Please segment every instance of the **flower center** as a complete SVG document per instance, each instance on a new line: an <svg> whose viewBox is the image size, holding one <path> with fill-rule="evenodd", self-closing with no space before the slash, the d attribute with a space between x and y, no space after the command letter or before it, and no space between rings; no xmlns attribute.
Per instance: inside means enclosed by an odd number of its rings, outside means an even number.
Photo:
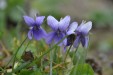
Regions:
<svg viewBox="0 0 113 75"><path fill-rule="evenodd" d="M32 28L35 30L39 30L40 28L40 27L36 25Z"/></svg>
<svg viewBox="0 0 113 75"><path fill-rule="evenodd" d="M80 37L84 36L82 32L78 32L77 30L77 36L82 36Z"/></svg>
<svg viewBox="0 0 113 75"><path fill-rule="evenodd" d="M58 29L57 34L59 37L61 32L61 31Z"/></svg>

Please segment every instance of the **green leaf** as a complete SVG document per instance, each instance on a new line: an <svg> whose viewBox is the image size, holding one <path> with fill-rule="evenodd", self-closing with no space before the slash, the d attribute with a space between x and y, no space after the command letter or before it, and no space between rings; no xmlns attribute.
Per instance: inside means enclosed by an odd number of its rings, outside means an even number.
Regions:
<svg viewBox="0 0 113 75"><path fill-rule="evenodd" d="M12 73L5 73L5 75L12 75Z"/></svg>
<svg viewBox="0 0 113 75"><path fill-rule="evenodd" d="M22 70L18 75L32 75L33 71L30 71L26 69Z"/></svg>
<svg viewBox="0 0 113 75"><path fill-rule="evenodd" d="M36 71L32 70L23 69L18 75L42 75L42 73L38 70L34 70Z"/></svg>
<svg viewBox="0 0 113 75"><path fill-rule="evenodd" d="M77 64L79 65L75 65L72 69L70 73L70 75L94 75L94 72L92 68L89 64Z"/></svg>

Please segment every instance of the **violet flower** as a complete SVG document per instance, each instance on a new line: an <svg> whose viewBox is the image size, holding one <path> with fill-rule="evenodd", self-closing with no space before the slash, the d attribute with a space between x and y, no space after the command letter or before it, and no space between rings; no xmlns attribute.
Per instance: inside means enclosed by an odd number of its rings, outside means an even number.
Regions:
<svg viewBox="0 0 113 75"><path fill-rule="evenodd" d="M66 36L66 31L69 25L70 21L70 16L67 16L62 19L59 20L61 21L57 21L53 16L48 16L47 19L47 23L51 28L53 31L49 33L47 39L46 40L47 44L51 44L53 40L55 44L57 43ZM59 46L63 45L64 44L65 45L67 41L67 39L64 39L62 43L59 44Z"/></svg>
<svg viewBox="0 0 113 75"><path fill-rule="evenodd" d="M75 31L76 36L76 40L75 40L73 45L76 49L81 41L83 47L87 48L88 46L89 38L88 34L92 27L92 22L90 21L86 23L84 22L83 21L79 27L78 25L78 27Z"/></svg>
<svg viewBox="0 0 113 75"><path fill-rule="evenodd" d="M40 16L36 17L36 21L32 18L28 16L24 16L25 23L29 26L30 26L30 29L28 33L28 38L31 40L33 36L36 40L39 40L46 37L46 34L45 30L41 27L41 23L42 24L45 17L46 16Z"/></svg>

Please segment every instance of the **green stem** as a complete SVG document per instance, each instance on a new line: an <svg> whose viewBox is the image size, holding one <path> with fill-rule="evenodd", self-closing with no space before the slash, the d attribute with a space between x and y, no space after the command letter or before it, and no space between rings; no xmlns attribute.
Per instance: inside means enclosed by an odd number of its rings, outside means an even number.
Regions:
<svg viewBox="0 0 113 75"><path fill-rule="evenodd" d="M79 47L79 44L74 53L76 54L77 51Z"/></svg>
<svg viewBox="0 0 113 75"><path fill-rule="evenodd" d="M79 64L80 60L81 57L78 57L78 60L75 66L76 66L75 69L76 67L75 71L75 75L76 75L76 71L78 70L76 70Z"/></svg>
<svg viewBox="0 0 113 75"><path fill-rule="evenodd" d="M84 57L83 61L85 64L85 60L87 57L87 49L84 49L84 54L83 58Z"/></svg>
<svg viewBox="0 0 113 75"><path fill-rule="evenodd" d="M52 55L52 51L50 51L50 75L52 75L52 62L53 60Z"/></svg>
<svg viewBox="0 0 113 75"><path fill-rule="evenodd" d="M64 63L66 59L68 54L69 54L70 48L71 50L72 45L71 45L66 53L66 55L64 59Z"/></svg>
<svg viewBox="0 0 113 75"><path fill-rule="evenodd" d="M31 41L31 39L27 44L24 50L25 51L29 45Z"/></svg>
<svg viewBox="0 0 113 75"><path fill-rule="evenodd" d="M27 39L27 37L26 37L21 44L16 51L16 52L12 58L13 59L14 58L13 64L12 67L12 72L14 69L14 65L16 60L16 56L18 52L24 43Z"/></svg>
<svg viewBox="0 0 113 75"><path fill-rule="evenodd" d="M74 56L75 56L79 47L79 44L75 51L73 55L72 60L74 60Z"/></svg>

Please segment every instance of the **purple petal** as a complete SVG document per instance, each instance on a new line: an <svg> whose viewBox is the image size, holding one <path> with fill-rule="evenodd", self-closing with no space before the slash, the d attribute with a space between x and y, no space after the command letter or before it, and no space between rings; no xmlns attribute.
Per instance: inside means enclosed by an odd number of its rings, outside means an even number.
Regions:
<svg viewBox="0 0 113 75"><path fill-rule="evenodd" d="M78 26L77 31L81 32L79 31L83 30L81 29L85 22L83 20L82 23Z"/></svg>
<svg viewBox="0 0 113 75"><path fill-rule="evenodd" d="M76 48L77 48L80 43L80 36L77 36L75 41L74 42L73 46Z"/></svg>
<svg viewBox="0 0 113 75"><path fill-rule="evenodd" d="M47 19L47 23L52 29L56 31L58 28L58 22L54 17L50 16L48 16Z"/></svg>
<svg viewBox="0 0 113 75"><path fill-rule="evenodd" d="M43 23L45 16L40 16L36 17L36 24L39 26Z"/></svg>
<svg viewBox="0 0 113 75"><path fill-rule="evenodd" d="M33 30L33 34L35 39L37 40L41 40L41 39L46 37L47 36L45 30L44 31L41 27L39 30Z"/></svg>
<svg viewBox="0 0 113 75"><path fill-rule="evenodd" d="M49 34L48 32L47 38L44 39L46 39L46 43L49 44L51 44L54 38L56 33L54 32L50 32Z"/></svg>
<svg viewBox="0 0 113 75"><path fill-rule="evenodd" d="M65 34L64 33L60 33L60 34L55 36L54 39L55 44L56 44L65 37ZM58 45L61 46L64 44L66 44L66 40L64 40Z"/></svg>
<svg viewBox="0 0 113 75"><path fill-rule="evenodd" d="M66 31L67 27L68 28L70 21L70 16L66 16L66 17L60 20L59 25L59 29L62 31Z"/></svg>
<svg viewBox="0 0 113 75"><path fill-rule="evenodd" d="M29 30L28 34L28 38L31 40L33 36L33 31L31 30L33 29Z"/></svg>
<svg viewBox="0 0 113 75"><path fill-rule="evenodd" d="M45 30L42 28L41 27L42 36L44 39L47 38L47 34ZM40 32L40 34L41 34L41 33Z"/></svg>
<svg viewBox="0 0 113 75"><path fill-rule="evenodd" d="M86 36L82 38L81 37L81 42L83 47L87 48L88 46L89 38L90 37Z"/></svg>
<svg viewBox="0 0 113 75"><path fill-rule="evenodd" d="M83 33L85 35L87 35L90 30L91 30L92 26L92 22L90 21L80 26L79 31Z"/></svg>
<svg viewBox="0 0 113 75"><path fill-rule="evenodd" d="M84 35L87 35L90 30L91 30L92 26L92 22L90 21L88 22L82 26L82 30L81 30L83 34L84 32Z"/></svg>
<svg viewBox="0 0 113 75"><path fill-rule="evenodd" d="M67 38L63 40L63 45L65 45L66 47L67 43ZM63 39L65 37L64 35Z"/></svg>
<svg viewBox="0 0 113 75"><path fill-rule="evenodd" d="M73 32L77 29L78 23L77 22L73 22L69 27L68 32L67 30L67 35L74 34L76 32Z"/></svg>
<svg viewBox="0 0 113 75"><path fill-rule="evenodd" d="M84 47L86 42L84 37L82 37L81 40L82 46Z"/></svg>
<svg viewBox="0 0 113 75"><path fill-rule="evenodd" d="M28 16L23 16L26 24L29 26L33 26L35 23L34 19Z"/></svg>

